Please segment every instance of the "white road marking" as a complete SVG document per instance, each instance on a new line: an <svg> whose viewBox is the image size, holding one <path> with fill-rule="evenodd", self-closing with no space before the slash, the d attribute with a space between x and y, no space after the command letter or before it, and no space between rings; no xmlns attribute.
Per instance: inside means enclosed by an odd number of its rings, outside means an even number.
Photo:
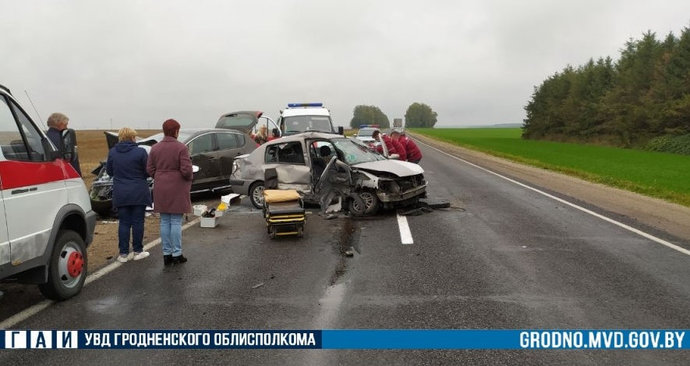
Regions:
<svg viewBox="0 0 690 366"><path fill-rule="evenodd" d="M535 192L586 213L620 227L631 232L684 254L690 255L690 250L684 248L645 232L610 218L597 213L578 205L557 197L533 187L527 185L480 166L458 157L445 152L430 145L417 140L420 143L445 155L460 161L506 180L520 186Z"/></svg>
<svg viewBox="0 0 690 366"><path fill-rule="evenodd" d="M406 217L399 214L397 214L397 219L399 227L400 235L402 244L405 245L413 244L413 240L409 226Z"/></svg>
<svg viewBox="0 0 690 366"><path fill-rule="evenodd" d="M0 322L0 329L7 329L47 308L55 302L51 300L45 300L28 308ZM116 261L93 273L86 278L84 285L85 286L111 272L124 264ZM144 250L147 251L160 243L161 239L160 238L148 243L144 246ZM197 218L182 226L182 231L200 222L200 218Z"/></svg>
<svg viewBox="0 0 690 366"><path fill-rule="evenodd" d="M55 302L51 300L45 300L28 308L6 319L0 323L0 329L8 329L18 323L26 319L43 310L48 307Z"/></svg>

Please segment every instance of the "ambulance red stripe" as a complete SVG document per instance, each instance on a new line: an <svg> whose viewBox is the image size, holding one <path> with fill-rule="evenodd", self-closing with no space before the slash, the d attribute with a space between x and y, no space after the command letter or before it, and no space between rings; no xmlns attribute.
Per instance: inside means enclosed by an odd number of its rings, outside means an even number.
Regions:
<svg viewBox="0 0 690 366"><path fill-rule="evenodd" d="M61 159L56 159L55 161L45 162L4 161L0 161L0 189L7 190L41 184L57 181L70 178L80 178L75 169L67 162Z"/></svg>

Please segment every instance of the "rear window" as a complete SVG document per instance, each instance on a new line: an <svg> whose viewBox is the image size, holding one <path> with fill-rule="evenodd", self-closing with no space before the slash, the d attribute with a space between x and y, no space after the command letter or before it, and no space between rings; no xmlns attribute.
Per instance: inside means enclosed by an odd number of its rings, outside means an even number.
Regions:
<svg viewBox="0 0 690 366"><path fill-rule="evenodd" d="M247 128L254 123L255 119L253 116L242 114L235 114L237 115L222 116L216 124L216 128Z"/></svg>
<svg viewBox="0 0 690 366"><path fill-rule="evenodd" d="M239 143L238 139L241 135L230 133L218 133L217 136L217 141L219 149L223 150L237 148L241 146Z"/></svg>

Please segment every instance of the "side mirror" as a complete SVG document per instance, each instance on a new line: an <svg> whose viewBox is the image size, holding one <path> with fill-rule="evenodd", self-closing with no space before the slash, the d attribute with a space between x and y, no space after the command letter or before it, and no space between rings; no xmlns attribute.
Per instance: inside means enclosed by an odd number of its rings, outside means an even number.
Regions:
<svg viewBox="0 0 690 366"><path fill-rule="evenodd" d="M60 152L65 160L71 162L75 159L77 152L76 138L76 134L75 130L71 129L66 129L61 131L62 145L62 149Z"/></svg>
<svg viewBox="0 0 690 366"><path fill-rule="evenodd" d="M338 126L338 129L337 130L339 135L344 135L344 127L342 126Z"/></svg>
<svg viewBox="0 0 690 366"><path fill-rule="evenodd" d="M273 137L277 138L280 137L280 130L278 128L274 128L273 127L272 132Z"/></svg>
<svg viewBox="0 0 690 366"><path fill-rule="evenodd" d="M392 154L388 156L388 159L394 159L399 160L399 156L400 158L399 154Z"/></svg>

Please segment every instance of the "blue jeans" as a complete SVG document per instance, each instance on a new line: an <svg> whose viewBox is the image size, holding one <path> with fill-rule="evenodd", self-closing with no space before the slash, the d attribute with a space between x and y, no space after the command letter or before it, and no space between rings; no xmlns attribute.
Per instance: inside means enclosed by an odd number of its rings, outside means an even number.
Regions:
<svg viewBox="0 0 690 366"><path fill-rule="evenodd" d="M131 229L132 246L134 252L143 252L143 237L144 231L145 205L137 205L135 206L124 206L118 207L118 220L119 218L118 235L119 253L126 256L129 252L130 232Z"/></svg>
<svg viewBox="0 0 690 366"><path fill-rule="evenodd" d="M175 257L182 255L182 245L181 241L182 233L182 222L183 214L174 214L160 213L160 231L163 253L165 255L171 255Z"/></svg>

